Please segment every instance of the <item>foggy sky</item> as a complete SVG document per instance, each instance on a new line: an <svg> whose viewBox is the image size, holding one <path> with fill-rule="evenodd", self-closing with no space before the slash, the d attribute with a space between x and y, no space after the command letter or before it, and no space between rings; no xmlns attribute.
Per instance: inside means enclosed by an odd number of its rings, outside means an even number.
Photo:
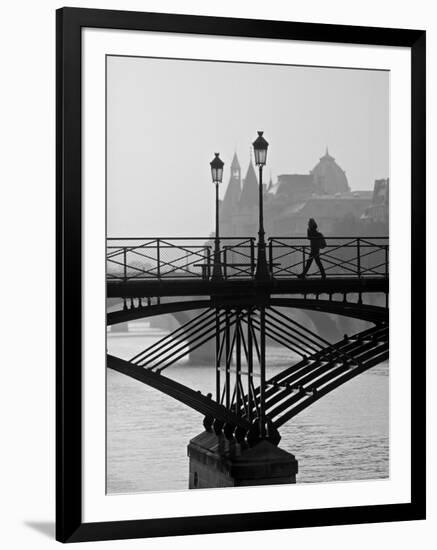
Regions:
<svg viewBox="0 0 437 550"><path fill-rule="evenodd" d="M323 155L326 147L343 169L353 190L372 190L374 179L389 177L389 72L377 71L139 58L109 57L107 69L107 184L108 236L207 236L213 230L214 208L214 188L211 180L209 163L217 151L226 165L221 192L222 197L228 183L230 163L235 150L238 155L244 177L249 159L250 146L261 129L270 145L264 175L265 181L285 173L308 173Z"/></svg>

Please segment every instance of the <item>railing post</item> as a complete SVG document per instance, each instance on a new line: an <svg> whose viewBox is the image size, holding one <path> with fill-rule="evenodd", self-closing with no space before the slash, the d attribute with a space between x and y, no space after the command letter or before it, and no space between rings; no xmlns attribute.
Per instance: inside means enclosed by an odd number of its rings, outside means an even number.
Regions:
<svg viewBox="0 0 437 550"><path fill-rule="evenodd" d="M227 279L227 246L224 246L223 249L223 273L224 279Z"/></svg>
<svg viewBox="0 0 437 550"><path fill-rule="evenodd" d="M219 308L216 308L216 399L217 403L220 403L221 395L220 367L220 356L219 358L220 350L220 320L219 318L220 312Z"/></svg>
<svg viewBox="0 0 437 550"><path fill-rule="evenodd" d="M302 245L302 273L304 272L305 268L306 259L305 254L305 245Z"/></svg>
<svg viewBox="0 0 437 550"><path fill-rule="evenodd" d="M207 254L207 263L205 272L206 278L208 281L211 277L211 249L209 245L206 250Z"/></svg>
<svg viewBox="0 0 437 550"><path fill-rule="evenodd" d="M127 250L125 246L123 246L123 282L126 283L127 281ZM126 296L123 296L123 310L127 312L127 307Z"/></svg>
<svg viewBox="0 0 437 550"><path fill-rule="evenodd" d="M386 245L384 246L385 250L385 278L388 278L389 268L389 258L388 249L388 245Z"/></svg>
<svg viewBox="0 0 437 550"><path fill-rule="evenodd" d="M126 247L123 247L123 264L124 276L123 274L124 281L126 284L127 278L127 251Z"/></svg>
<svg viewBox="0 0 437 550"><path fill-rule="evenodd" d="M360 242L360 238L357 238L357 272L358 278L361 278L361 259Z"/></svg>
<svg viewBox="0 0 437 550"><path fill-rule="evenodd" d="M270 276L273 277L273 245L272 240L273 239L269 238L269 264Z"/></svg>
<svg viewBox="0 0 437 550"><path fill-rule="evenodd" d="M160 270L160 240L158 237L157 242L157 275L158 281L161 277Z"/></svg>
<svg viewBox="0 0 437 550"><path fill-rule="evenodd" d="M254 276L255 268L255 250L254 239L252 236L250 239L250 255L251 269L251 273L252 277Z"/></svg>

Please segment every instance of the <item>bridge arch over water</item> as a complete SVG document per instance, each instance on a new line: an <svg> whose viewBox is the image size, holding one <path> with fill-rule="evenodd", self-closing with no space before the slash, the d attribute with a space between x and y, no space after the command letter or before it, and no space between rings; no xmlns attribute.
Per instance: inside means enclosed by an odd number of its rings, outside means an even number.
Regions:
<svg viewBox="0 0 437 550"><path fill-rule="evenodd" d="M141 245L121 245L110 250L109 261L121 266L121 271L107 277L108 298L117 298L124 306L107 314L108 325L169 314L179 319L180 327L127 361L108 355L108 366L157 389L203 414L210 428L224 429L227 437L245 437L257 422L265 435L277 429L311 404L388 357L388 245L386 241L366 239L346 239L346 244L335 240L324 253L328 277L322 280L313 276L303 280L297 276L305 261L305 246L279 238L271 238L269 245L270 274L261 281L254 276L253 241L227 245L223 254L233 258L232 263L223 262L223 275L218 280L211 276L208 246L174 245L167 240L153 239ZM215 398L206 396L167 377L165 371L185 355L207 343L215 346ZM316 314L325 314L364 321L372 326L336 341L329 341L296 320L288 312L295 310ZM266 380L266 337L272 340L300 358L276 376ZM385 307L367 304L364 295L385 294ZM147 258L145 266L129 263L131 255ZM234 261L237 253L246 258L246 263ZM260 384L254 383L257 374Z"/></svg>

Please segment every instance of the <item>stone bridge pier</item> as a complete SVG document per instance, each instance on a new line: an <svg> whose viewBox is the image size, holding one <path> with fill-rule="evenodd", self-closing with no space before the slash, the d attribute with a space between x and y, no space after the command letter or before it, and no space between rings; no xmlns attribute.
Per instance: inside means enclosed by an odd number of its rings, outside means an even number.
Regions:
<svg viewBox="0 0 437 550"><path fill-rule="evenodd" d="M238 486L271 485L296 483L296 475L298 471L298 463L294 455L276 446L267 440L263 440L253 447L245 447L234 441L228 441L222 432L218 435L213 432L204 431L190 441L187 450L189 461L189 489L212 488Z"/></svg>

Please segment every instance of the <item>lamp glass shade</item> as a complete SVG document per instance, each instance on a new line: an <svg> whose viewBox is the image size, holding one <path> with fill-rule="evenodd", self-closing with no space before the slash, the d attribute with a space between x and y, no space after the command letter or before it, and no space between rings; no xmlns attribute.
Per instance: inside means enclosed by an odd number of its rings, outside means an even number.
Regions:
<svg viewBox="0 0 437 550"><path fill-rule="evenodd" d="M258 137L253 143L254 154L255 158L255 162L257 166L262 166L266 164L267 152L268 146L268 142L264 139L262 131L258 131Z"/></svg>
<svg viewBox="0 0 437 550"><path fill-rule="evenodd" d="M219 158L219 153L215 153L215 158L210 162L212 179L213 183L220 183L222 182L223 174L223 169L224 165L223 161Z"/></svg>

